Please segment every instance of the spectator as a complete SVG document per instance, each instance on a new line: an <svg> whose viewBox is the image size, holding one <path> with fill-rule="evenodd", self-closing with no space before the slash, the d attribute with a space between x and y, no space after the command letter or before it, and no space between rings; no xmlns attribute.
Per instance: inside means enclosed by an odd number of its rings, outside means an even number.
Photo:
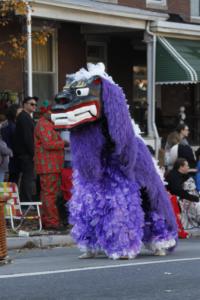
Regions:
<svg viewBox="0 0 200 300"><path fill-rule="evenodd" d="M189 134L189 128L186 124L182 123L178 125L176 129L176 130L178 133L180 137L180 144L185 145L189 145L187 138L188 138Z"/></svg>
<svg viewBox="0 0 200 300"><path fill-rule="evenodd" d="M40 195L40 199L42 202L42 220L44 228L51 230L53 229L58 230L63 229L60 225L58 210L56 206L57 196L60 190L61 171L63 167L64 159L64 142L61 138L59 134L54 130L54 126L50 118L51 112L51 108L48 106L41 109L43 113L38 122L35 129L35 165L36 173L40 175L40 184L41 188Z"/></svg>
<svg viewBox="0 0 200 300"><path fill-rule="evenodd" d="M172 169L175 162L178 158L183 158L187 160L189 164L190 170L195 168L196 167L196 163L193 151L189 144L184 144L178 143L175 145L169 150L168 155L168 170Z"/></svg>
<svg viewBox="0 0 200 300"><path fill-rule="evenodd" d="M167 142L165 148L165 164L168 170L171 170L177 158L184 158L188 161L190 168L194 168L196 167L196 163L193 151L186 138L187 137L189 133L189 129L187 125L183 124L179 124L176 131L175 131L168 135Z"/></svg>
<svg viewBox="0 0 200 300"><path fill-rule="evenodd" d="M200 208L199 195L196 189L195 183L193 178L189 174L189 166L187 160L183 159L184 158L180 158L175 162L173 170L170 171L166 177L166 181L168 182L167 190L168 189L170 193L179 197L179 203L181 207L181 220L185 230L196 226L200 226Z"/></svg>
<svg viewBox="0 0 200 300"><path fill-rule="evenodd" d="M4 141L3 141L1 137L0 138L0 182L3 182L5 177L5 172L8 171L9 158L13 155L12 154L11 148L10 150Z"/></svg>
<svg viewBox="0 0 200 300"><path fill-rule="evenodd" d="M14 156L10 157L8 169L9 173L9 177L8 180L17 184L18 184L19 176L19 164L16 156L14 150L14 141L16 126L16 119L17 115L21 112L22 108L17 104L13 104L7 109L6 116L7 120L4 123L1 128L1 134L2 138L7 145L12 151Z"/></svg>
<svg viewBox="0 0 200 300"><path fill-rule="evenodd" d="M15 140L14 145L15 152L17 156L19 163L20 170L22 175L20 185L20 200L23 202L31 202L32 198L34 178L34 164L33 160L34 154L34 121L31 115L35 112L38 98L36 97L26 97L23 102L23 109L18 116L16 122Z"/></svg>
<svg viewBox="0 0 200 300"><path fill-rule="evenodd" d="M182 158L178 158L175 163L173 169L167 174L166 178L167 184L168 182L167 188L170 192L171 193L181 198L182 199L186 199L193 202L197 202L199 201L199 197L198 196L189 194L186 190L183 189L183 185L189 178L190 177L189 172L189 165L186 159Z"/></svg>
<svg viewBox="0 0 200 300"><path fill-rule="evenodd" d="M172 165L171 159L172 161L174 154L173 156L173 151L171 154L170 152L173 146L178 145L180 141L180 136L178 132L176 131L174 131L172 132L168 135L165 147L165 156L164 160L165 162L165 166L167 169L171 169L171 163ZM174 162L176 160L175 158Z"/></svg>

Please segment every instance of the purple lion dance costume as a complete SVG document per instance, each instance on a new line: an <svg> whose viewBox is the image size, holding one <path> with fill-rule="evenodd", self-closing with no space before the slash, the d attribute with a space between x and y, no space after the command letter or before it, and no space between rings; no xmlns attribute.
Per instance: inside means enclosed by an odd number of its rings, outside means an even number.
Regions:
<svg viewBox="0 0 200 300"><path fill-rule="evenodd" d="M170 201L164 186L155 168L149 151L141 138L136 135L133 129L125 97L121 88L113 82L111 78L105 73L103 64L89 65L89 71L82 69L77 73L67 76L66 84L62 92L57 95L57 104L52 115L52 120L56 127L64 127L71 128L71 148L73 167L73 193L70 205L70 222L73 226L72 235L81 250L94 254L100 251L104 251L108 257L115 259L124 258L134 258L141 250L143 244L155 253L160 250L173 249L177 239L177 227Z"/></svg>

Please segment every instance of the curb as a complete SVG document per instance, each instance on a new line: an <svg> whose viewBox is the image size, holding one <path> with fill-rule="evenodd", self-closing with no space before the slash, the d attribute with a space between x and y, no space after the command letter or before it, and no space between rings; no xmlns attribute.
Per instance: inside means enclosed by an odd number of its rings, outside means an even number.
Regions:
<svg viewBox="0 0 200 300"><path fill-rule="evenodd" d="M187 231L191 237L200 237L200 228L195 228L191 229L187 230Z"/></svg>
<svg viewBox="0 0 200 300"><path fill-rule="evenodd" d="M41 248L55 246L70 246L74 245L74 241L70 235L50 235L46 236L39 236L19 237L8 237L7 240L7 249L10 250L25 248Z"/></svg>
<svg viewBox="0 0 200 300"><path fill-rule="evenodd" d="M62 246L66 246L71 247L69 246L74 246L75 244L70 234L62 234L58 235L49 235L22 237L7 237L7 249L9 250L13 250L25 248L30 248L28 249L35 248L42 248L51 247ZM190 237L199 238L200 236L200 230L188 230L189 234L190 232Z"/></svg>

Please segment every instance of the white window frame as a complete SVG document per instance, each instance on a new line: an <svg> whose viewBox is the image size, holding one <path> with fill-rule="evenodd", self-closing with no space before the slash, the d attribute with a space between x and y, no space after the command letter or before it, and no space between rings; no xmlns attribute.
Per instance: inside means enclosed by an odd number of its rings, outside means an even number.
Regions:
<svg viewBox="0 0 200 300"><path fill-rule="evenodd" d="M53 97L58 91L58 52L57 33L57 29L53 29L52 32L51 36L52 40L52 71L47 72L49 71L44 72L36 71L35 72L33 69L32 74L52 74L53 76L53 93L55 94L51 96ZM32 31L39 31L40 29L41 28L37 26L33 26ZM27 77L27 67L25 62L25 71Z"/></svg>
<svg viewBox="0 0 200 300"><path fill-rule="evenodd" d="M196 21L196 18L199 22L200 16L200 0L196 1L198 0L190 0L191 13L191 17L192 21Z"/></svg>
<svg viewBox="0 0 200 300"><path fill-rule="evenodd" d="M54 29L51 35L52 39L52 71L47 72L43 72L35 71L33 69L33 74L54 74L53 83L54 96L58 91L58 54L57 37L57 31L58 30ZM35 27L33 27L33 31L35 30L39 30L39 28Z"/></svg>
<svg viewBox="0 0 200 300"><path fill-rule="evenodd" d="M167 0L158 0L160 1L156 0L146 0L146 5L148 8L167 9Z"/></svg>

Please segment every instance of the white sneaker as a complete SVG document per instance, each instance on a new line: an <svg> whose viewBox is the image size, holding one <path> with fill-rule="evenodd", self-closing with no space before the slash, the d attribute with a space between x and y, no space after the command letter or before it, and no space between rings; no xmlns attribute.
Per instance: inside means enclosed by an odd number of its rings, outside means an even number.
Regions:
<svg viewBox="0 0 200 300"><path fill-rule="evenodd" d="M164 249L159 249L161 250L156 250L154 253L155 256L165 256L166 254L166 250Z"/></svg>
<svg viewBox="0 0 200 300"><path fill-rule="evenodd" d="M79 259L84 259L95 258L96 254L91 252L92 251L88 251L79 256Z"/></svg>

